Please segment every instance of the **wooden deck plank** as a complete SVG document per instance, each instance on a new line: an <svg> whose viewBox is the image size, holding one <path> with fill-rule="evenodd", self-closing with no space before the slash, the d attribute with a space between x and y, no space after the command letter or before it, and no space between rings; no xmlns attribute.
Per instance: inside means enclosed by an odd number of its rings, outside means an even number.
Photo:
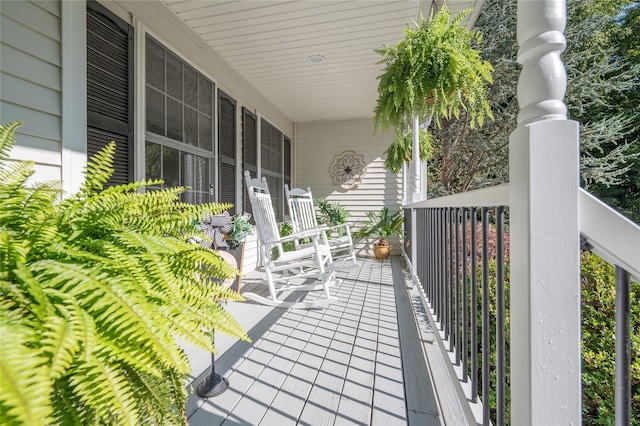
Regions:
<svg viewBox="0 0 640 426"><path fill-rule="evenodd" d="M411 421L425 425L438 425L442 423L439 413L439 407L423 351L422 344L415 322L412 309L408 309L398 312L399 330L402 341L402 364L408 368L403 369L406 394L407 407ZM407 292L397 288L396 297L399 305L409 305L410 301ZM399 267L395 278L403 281Z"/></svg>

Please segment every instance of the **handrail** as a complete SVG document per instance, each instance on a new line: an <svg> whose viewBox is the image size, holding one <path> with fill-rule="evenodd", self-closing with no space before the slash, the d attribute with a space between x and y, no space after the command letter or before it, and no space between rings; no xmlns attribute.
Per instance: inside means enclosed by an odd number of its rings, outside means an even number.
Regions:
<svg viewBox="0 0 640 426"><path fill-rule="evenodd" d="M474 190L426 200L406 205L402 208L427 208L450 207L486 207L509 206L509 184L505 183L491 187Z"/></svg>
<svg viewBox="0 0 640 426"><path fill-rule="evenodd" d="M629 272L635 282L640 282L640 227L636 224L585 190L580 189L579 197L580 219L580 231L590 250L612 265L617 265Z"/></svg>
<svg viewBox="0 0 640 426"><path fill-rule="evenodd" d="M580 233L593 252L612 265L617 265L628 271L634 281L640 282L640 227L636 224L585 190L579 188ZM474 206L479 207L509 206L509 183L500 185L432 199L405 205L404 208L462 207Z"/></svg>

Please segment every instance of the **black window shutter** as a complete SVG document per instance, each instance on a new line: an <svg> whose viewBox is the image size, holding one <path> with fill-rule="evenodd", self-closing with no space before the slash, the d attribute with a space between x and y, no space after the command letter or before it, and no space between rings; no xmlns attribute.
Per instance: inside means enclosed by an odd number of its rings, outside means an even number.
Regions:
<svg viewBox="0 0 640 426"><path fill-rule="evenodd" d="M236 101L224 92L220 90L218 92L219 115L218 136L219 171L220 193L217 201L224 203L230 203L235 205L229 212L233 215L236 211L236 134Z"/></svg>
<svg viewBox="0 0 640 426"><path fill-rule="evenodd" d="M242 179L243 193L243 210L249 213L252 213L251 205L247 191L244 176L244 170L249 170L252 177L257 177L257 171L258 142L257 137L257 116L243 106L242 110L243 124L243 175Z"/></svg>
<svg viewBox="0 0 640 426"><path fill-rule="evenodd" d="M133 27L110 12L96 1L90 0L87 4L87 156L89 157L95 154L112 140L116 142L116 151L114 159L114 173L107 185L123 184L133 180L133 33Z"/></svg>

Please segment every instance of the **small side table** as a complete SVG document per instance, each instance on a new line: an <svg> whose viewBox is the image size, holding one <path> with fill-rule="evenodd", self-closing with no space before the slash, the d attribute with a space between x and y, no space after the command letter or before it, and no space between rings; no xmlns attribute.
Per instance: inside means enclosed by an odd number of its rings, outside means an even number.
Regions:
<svg viewBox="0 0 640 426"><path fill-rule="evenodd" d="M196 387L196 393L199 397L206 398L211 398L219 395L226 391L229 384L229 380L219 374L215 370L215 355L212 351L211 356L211 373ZM237 263L234 255L229 252L222 250L215 250L218 255L224 260L237 269ZM220 283L223 286L230 287L236 279L232 278L230 279L226 279ZM214 334L215 330L212 330L212 344L215 344Z"/></svg>

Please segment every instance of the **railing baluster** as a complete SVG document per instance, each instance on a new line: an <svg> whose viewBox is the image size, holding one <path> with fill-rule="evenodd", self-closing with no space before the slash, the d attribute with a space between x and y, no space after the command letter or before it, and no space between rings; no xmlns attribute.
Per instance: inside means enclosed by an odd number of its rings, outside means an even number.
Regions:
<svg viewBox="0 0 640 426"><path fill-rule="evenodd" d="M488 246L488 208L483 207L481 212L482 222L482 306L481 310L482 318L482 385L483 425L490 425L490 383L489 370L490 372L489 353L490 346L489 331L490 324L489 313L489 274L488 265L489 261Z"/></svg>
<svg viewBox="0 0 640 426"><path fill-rule="evenodd" d="M478 344L477 337L478 333L477 314L477 236L476 232L477 228L477 213L476 208L472 208L471 211L471 335L472 357L471 379L472 385L472 402L476 403L478 398Z"/></svg>
<svg viewBox="0 0 640 426"><path fill-rule="evenodd" d="M504 207L497 207L496 210L496 352L497 350L496 365L496 425L504 425L506 412L505 399L505 321L504 272Z"/></svg>
<svg viewBox="0 0 640 426"><path fill-rule="evenodd" d="M460 328L461 324L460 315L460 234L459 230L460 222L460 209L456 208L455 211L455 312L454 319L455 341L455 355L456 365L460 364L461 335L462 335Z"/></svg>
<svg viewBox="0 0 640 426"><path fill-rule="evenodd" d="M447 211L443 208L441 212L442 224L441 230L442 234L440 237L440 247L442 251L442 257L440 265L440 325L444 331L447 318L447 309L446 305L447 301L446 294L447 296L447 258L446 254L447 248Z"/></svg>
<svg viewBox="0 0 640 426"><path fill-rule="evenodd" d="M616 299L615 320L616 328L615 335L616 339L615 360L616 370L615 411L615 423L617 426L630 425L631 389L630 366L631 359L630 354L631 347L630 342L630 274L622 268L616 265Z"/></svg>
<svg viewBox="0 0 640 426"><path fill-rule="evenodd" d="M453 225L454 227L453 214L455 209L451 208L448 211L447 216L449 221L448 232L449 237L448 239L449 243L447 251L449 255L448 276L448 281L447 290L448 294L447 303L447 312L449 328L449 351L453 351L453 347L455 339L454 320L453 314L454 308L454 253L453 249L454 241Z"/></svg>
<svg viewBox="0 0 640 426"><path fill-rule="evenodd" d="M462 348L461 346L463 364L462 368L463 372L463 382L467 383L468 379L469 356L468 349L468 340L469 336L468 323L468 317L469 313L468 304L468 296L467 251L467 214L466 209L462 209L462 272L462 313L463 329Z"/></svg>
<svg viewBox="0 0 640 426"><path fill-rule="evenodd" d="M444 228L445 230L444 219L444 209L440 208L438 211L438 228L439 232L438 245L438 252L439 256L438 261L438 273L437 306L437 315L441 330L444 330L443 311L443 299L444 277L444 270L443 266L445 261L445 252L444 241L445 235Z"/></svg>

